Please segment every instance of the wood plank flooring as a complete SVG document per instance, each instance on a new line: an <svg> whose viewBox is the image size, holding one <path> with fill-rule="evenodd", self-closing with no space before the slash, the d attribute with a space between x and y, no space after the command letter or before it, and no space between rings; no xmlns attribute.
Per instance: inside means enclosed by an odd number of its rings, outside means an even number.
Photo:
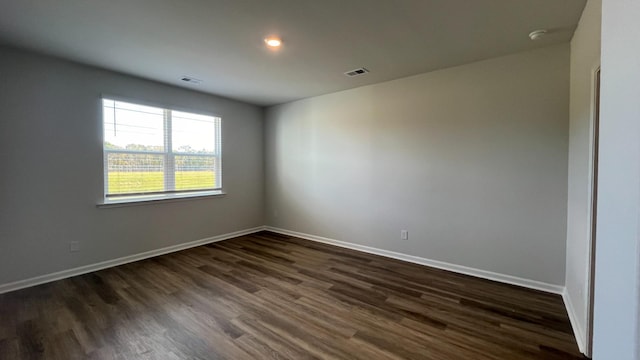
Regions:
<svg viewBox="0 0 640 360"><path fill-rule="evenodd" d="M439 360L528 359L580 359L561 297L267 232L250 235L0 295L0 359L292 359L435 359Z"/></svg>

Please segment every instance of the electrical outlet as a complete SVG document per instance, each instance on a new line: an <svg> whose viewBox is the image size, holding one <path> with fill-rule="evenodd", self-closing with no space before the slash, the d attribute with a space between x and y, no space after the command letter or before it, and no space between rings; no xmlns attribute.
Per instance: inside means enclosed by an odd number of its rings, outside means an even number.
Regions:
<svg viewBox="0 0 640 360"><path fill-rule="evenodd" d="M69 242L69 251L72 252L76 252L80 250L80 246L78 241L73 241Z"/></svg>
<svg viewBox="0 0 640 360"><path fill-rule="evenodd" d="M401 230L401 240L408 240L408 231L406 230Z"/></svg>

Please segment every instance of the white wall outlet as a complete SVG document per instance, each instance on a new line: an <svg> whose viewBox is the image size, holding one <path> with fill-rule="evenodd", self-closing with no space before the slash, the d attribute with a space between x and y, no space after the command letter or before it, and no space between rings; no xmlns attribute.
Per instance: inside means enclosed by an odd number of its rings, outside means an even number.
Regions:
<svg viewBox="0 0 640 360"><path fill-rule="evenodd" d="M401 240L408 240L408 231L406 230L401 230Z"/></svg>
<svg viewBox="0 0 640 360"><path fill-rule="evenodd" d="M76 252L80 250L80 245L78 241L73 241L69 242L69 251L72 252Z"/></svg>

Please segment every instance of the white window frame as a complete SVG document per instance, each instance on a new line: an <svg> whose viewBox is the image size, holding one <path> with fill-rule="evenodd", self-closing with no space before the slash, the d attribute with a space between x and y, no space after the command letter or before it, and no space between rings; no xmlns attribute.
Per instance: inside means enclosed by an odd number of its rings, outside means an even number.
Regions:
<svg viewBox="0 0 640 360"><path fill-rule="evenodd" d="M103 201L98 206L135 204L171 200L179 200L224 195L222 183L222 116L174 108L128 99L106 95L101 98L101 120L103 135L102 145L103 149ZM113 149L107 149L104 145L104 99L119 102L124 102L137 105L153 107L163 110L164 124L163 134L164 138L164 151ZM169 190L153 192L108 195L108 155L113 153L163 155L164 188ZM209 116L219 119L216 131L216 146L213 154L182 153L173 151L172 136L172 111L176 111L198 115ZM216 188L185 190L175 190L175 155L215 157L214 168L216 179Z"/></svg>

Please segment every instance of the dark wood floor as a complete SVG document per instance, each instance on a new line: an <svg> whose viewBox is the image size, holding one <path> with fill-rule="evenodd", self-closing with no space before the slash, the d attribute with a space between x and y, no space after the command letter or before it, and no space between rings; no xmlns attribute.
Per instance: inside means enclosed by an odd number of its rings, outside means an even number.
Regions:
<svg viewBox="0 0 640 360"><path fill-rule="evenodd" d="M0 359L293 359L474 359L580 359L562 300L558 296L479 279L290 237L263 232L18 291L0 295Z"/></svg>

